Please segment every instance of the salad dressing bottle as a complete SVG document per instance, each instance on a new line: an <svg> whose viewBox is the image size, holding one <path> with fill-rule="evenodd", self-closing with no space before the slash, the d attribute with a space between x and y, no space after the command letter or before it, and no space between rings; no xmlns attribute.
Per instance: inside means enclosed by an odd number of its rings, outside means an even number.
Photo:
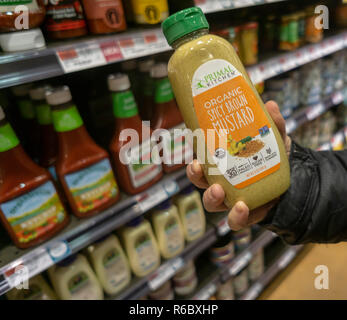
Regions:
<svg viewBox="0 0 347 320"><path fill-rule="evenodd" d="M223 187L226 195L225 205L232 206L240 199L246 203L250 210L265 204L278 197L286 191L290 184L289 164L283 141L279 132L256 90L250 80L245 69L231 44L226 40L215 35L209 34L209 25L200 8L195 7L180 11L164 21L162 26L166 38L175 51L169 62L169 77L175 96L186 126L193 131L197 129L201 129L195 149L200 163L202 163L205 176L210 185L217 183ZM201 152L206 150L205 155Z"/></svg>

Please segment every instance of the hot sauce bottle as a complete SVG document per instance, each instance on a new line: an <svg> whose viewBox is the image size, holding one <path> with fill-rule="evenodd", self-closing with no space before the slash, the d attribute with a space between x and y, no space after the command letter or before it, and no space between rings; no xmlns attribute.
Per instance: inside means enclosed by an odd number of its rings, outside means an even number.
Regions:
<svg viewBox="0 0 347 320"><path fill-rule="evenodd" d="M70 91L66 85L55 89L46 93L46 98L48 103L52 108L52 115L54 127L58 135L58 140L59 148L56 169L57 175L65 193L70 206L73 212L77 217L84 218L100 212L118 201L120 194L113 173L107 152L96 144L87 132L76 106L74 105Z"/></svg>
<svg viewBox="0 0 347 320"><path fill-rule="evenodd" d="M154 98L155 102L151 124L152 129L165 129L169 130L171 137L171 141L163 141L163 155L164 165L163 163L164 172L168 173L177 170L186 164L192 157L192 146L186 142L183 131L186 128L176 102L168 76L167 64L163 63L158 63L151 70L151 76L154 80L155 91L154 92Z"/></svg>
<svg viewBox="0 0 347 320"><path fill-rule="evenodd" d="M48 171L34 163L23 150L16 135L11 126L7 121L0 106L0 218L4 227L17 247L22 248L26 248L31 247L53 236L65 226L68 222L68 216L60 199L53 182L51 176Z"/></svg>
<svg viewBox="0 0 347 320"><path fill-rule="evenodd" d="M153 150L150 138L152 130L144 124L143 124L138 114L138 111L134 96L130 88L130 82L128 76L124 74L109 75L108 81L109 89L112 93L114 115L116 119L116 130L110 145L110 149L112 154L119 182L123 190L130 194L135 194L143 191L148 188L156 182L162 177L162 166L158 160L160 155ZM136 130L139 138L138 141L131 142L129 138L127 140L120 138L125 129ZM126 148L126 144L129 144L128 152L121 153L121 148ZM148 138L142 132L147 128Z"/></svg>

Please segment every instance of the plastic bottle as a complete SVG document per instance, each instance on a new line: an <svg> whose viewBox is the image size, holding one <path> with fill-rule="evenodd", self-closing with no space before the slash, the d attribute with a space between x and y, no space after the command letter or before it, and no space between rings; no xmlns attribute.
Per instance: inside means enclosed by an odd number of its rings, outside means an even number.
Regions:
<svg viewBox="0 0 347 320"><path fill-rule="evenodd" d="M190 186L181 191L181 193L174 198L174 202L178 209L180 217L183 227L186 240L190 242L196 240L204 234L206 227L206 219L201 201L201 197L199 193L193 186Z"/></svg>
<svg viewBox="0 0 347 320"><path fill-rule="evenodd" d="M37 275L29 280L28 289L18 289L14 288L6 294L7 298L10 300L55 300L57 299L56 295L41 275Z"/></svg>
<svg viewBox="0 0 347 320"><path fill-rule="evenodd" d="M131 279L131 271L127 259L118 239L115 235L110 235L105 237L104 237L87 248L88 257L105 292L109 295L115 295L128 285Z"/></svg>
<svg viewBox="0 0 347 320"><path fill-rule="evenodd" d="M141 101L140 109L139 110L142 121L149 121L153 118L154 96L154 85L153 80L150 75L150 71L156 62L152 59L148 59L139 62L138 66L139 72L139 78L141 83L143 87L139 96L139 101Z"/></svg>
<svg viewBox="0 0 347 320"><path fill-rule="evenodd" d="M48 271L49 276L55 291L61 300L103 300L104 295L101 287L97 279L97 278L87 260L83 255L77 254L69 257L50 268Z"/></svg>
<svg viewBox="0 0 347 320"><path fill-rule="evenodd" d="M160 263L160 252L150 224L149 222L141 217L138 217L126 225L121 231L121 236L130 264L132 270L135 275L139 277L142 277L147 275L159 267Z"/></svg>
<svg viewBox="0 0 347 320"><path fill-rule="evenodd" d="M164 259L169 259L181 253L184 248L184 243L185 241L183 228L179 216L178 211L176 206L171 204L169 200L162 202L151 215L151 221L161 254Z"/></svg>
<svg viewBox="0 0 347 320"><path fill-rule="evenodd" d="M118 187L115 180L107 152L96 144L87 132L84 126L83 121L74 103L68 86L63 86L46 93L47 102L52 106L52 113L54 128L58 135L59 147L58 157L56 165L56 170L58 178L63 188L70 206L74 214L81 218L87 217L100 212L118 201L120 196Z"/></svg>

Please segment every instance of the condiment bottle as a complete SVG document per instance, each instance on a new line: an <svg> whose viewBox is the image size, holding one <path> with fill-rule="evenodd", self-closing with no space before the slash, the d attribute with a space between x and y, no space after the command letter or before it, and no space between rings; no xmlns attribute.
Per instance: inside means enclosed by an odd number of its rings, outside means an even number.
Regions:
<svg viewBox="0 0 347 320"><path fill-rule="evenodd" d="M252 65L257 63L258 61L258 23L256 22L250 22L242 26L241 39L242 53L243 63L246 65Z"/></svg>
<svg viewBox="0 0 347 320"><path fill-rule="evenodd" d="M88 257L95 272L105 292L109 295L115 295L128 285L131 279L131 271L127 259L118 239L115 235L111 235L104 237L87 248Z"/></svg>
<svg viewBox="0 0 347 320"><path fill-rule="evenodd" d="M193 261L189 261L173 278L174 290L177 295L182 296L186 296L192 294L195 289L196 289L198 282L195 266Z"/></svg>
<svg viewBox="0 0 347 320"><path fill-rule="evenodd" d="M46 91L51 90L50 86L41 85L30 89L30 97L33 103L35 110L36 119L38 124L39 129L39 148L38 161L39 165L49 170L55 180L57 180L55 169L55 164L57 159L58 141L57 135L54 129L52 119L51 110L49 105L47 104L45 96Z"/></svg>
<svg viewBox="0 0 347 320"><path fill-rule="evenodd" d="M110 147L119 182L123 190L130 194L135 194L143 191L158 181L163 175L158 152L152 151L152 144L150 140L152 130L141 121L133 94L130 87L130 82L128 76L124 74L118 74L114 75L109 75L108 82L109 89L112 93L114 115L116 119L116 129ZM136 130L139 140L133 141L126 135L127 140L120 137L124 135L125 130ZM122 152L125 148L130 151ZM142 134L147 130L147 134Z"/></svg>
<svg viewBox="0 0 347 320"><path fill-rule="evenodd" d="M168 0L128 0L132 2L131 3L132 10L134 17L134 21L139 24L157 24L161 22L168 17L169 11L168 4Z"/></svg>
<svg viewBox="0 0 347 320"><path fill-rule="evenodd" d="M141 217L138 217L127 224L120 232L122 241L128 257L131 268L134 274L139 277L142 277L147 275L159 267L160 263L160 252L150 224L149 222Z"/></svg>
<svg viewBox="0 0 347 320"><path fill-rule="evenodd" d="M123 7L121 0L82 0L84 8L89 29L91 33L96 34L104 34L108 33L124 31L126 28L126 22Z"/></svg>
<svg viewBox="0 0 347 320"><path fill-rule="evenodd" d="M68 217L57 192L51 177L47 170L36 165L26 154L20 144L18 139L11 126L6 120L3 112L0 106L0 218L4 227L17 247L22 248L26 248L31 247L50 238L62 229L68 223Z"/></svg>
<svg viewBox="0 0 347 320"><path fill-rule="evenodd" d="M243 200L251 210L258 207L278 197L286 191L290 184L289 164L282 138L278 130L250 80L245 69L230 43L220 37L208 34L209 26L207 21L200 8L194 7L177 13L166 20L163 24L163 31L170 45L176 50L169 62L169 77L179 106L187 127L192 130L201 129L205 135L198 135L195 150L203 167L206 178L210 185L217 183L223 187L226 195L225 205L232 206L239 200Z"/></svg>
<svg viewBox="0 0 347 320"><path fill-rule="evenodd" d="M38 275L29 279L28 285L28 289L23 288L21 289L14 288L5 295L10 300L57 300L56 295L41 275Z"/></svg>
<svg viewBox="0 0 347 320"><path fill-rule="evenodd" d="M141 101L141 107L139 111L142 121L150 121L153 115L154 97L154 85L153 80L150 75L150 70L156 62L152 59L148 59L139 62L138 66L139 72L139 79L142 85L142 89L138 101Z"/></svg>
<svg viewBox="0 0 347 320"><path fill-rule="evenodd" d="M168 259L178 255L184 249L184 245L185 241L183 228L179 216L178 211L176 206L171 204L169 200L162 202L152 213L151 216L151 221L161 254L163 258Z"/></svg>
<svg viewBox="0 0 347 320"><path fill-rule="evenodd" d="M79 0L47 0L46 9L46 17L45 28L47 32L48 37L52 39L63 39L79 37L87 34L87 28L82 6Z"/></svg>
<svg viewBox="0 0 347 320"><path fill-rule="evenodd" d="M184 137L183 130L186 128L181 114L177 106L170 82L168 76L167 64L163 63L159 63L152 67L151 72L151 76L154 80L155 92L155 103L153 113L153 118L151 122L151 126L153 130L158 129L168 129L172 140L168 141L163 140L163 164L164 172L168 173L178 169L190 162L189 159L192 158L192 147Z"/></svg>
<svg viewBox="0 0 347 320"><path fill-rule="evenodd" d="M151 292L148 295L151 300L174 300L174 293L172 289L171 282L172 281L167 281L160 287L158 289Z"/></svg>
<svg viewBox="0 0 347 320"><path fill-rule="evenodd" d="M203 207L201 201L201 197L199 193L193 186L189 186L181 191L179 195L174 198L174 202L178 209L181 222L183 226L185 237L188 242L196 240L204 234L206 227L206 220Z"/></svg>
<svg viewBox="0 0 347 320"><path fill-rule="evenodd" d="M36 161L38 156L39 134L38 126L35 117L35 111L33 103L30 99L29 92L32 84L23 85L10 88L16 100L16 104L19 110L21 120L20 122L19 135L23 141L23 146L32 158Z"/></svg>
<svg viewBox="0 0 347 320"><path fill-rule="evenodd" d="M104 297L102 289L97 279L97 278L87 260L81 253L76 255L73 255L56 264L48 270L48 275L56 293L61 300L103 300Z"/></svg>
<svg viewBox="0 0 347 320"><path fill-rule="evenodd" d="M69 89L66 85L55 89L46 93L47 102L51 105L54 128L58 135L59 146L58 157L56 165L56 173L65 193L72 211L77 217L84 218L100 212L118 201L120 194L113 173L108 155L106 151L97 145L89 135L84 126L83 121L74 103Z"/></svg>
<svg viewBox="0 0 347 320"><path fill-rule="evenodd" d="M310 43L316 43L321 41L323 37L323 27L321 28L317 28L316 23L316 21L319 15L319 13L315 13L315 6L310 6L306 8L306 41Z"/></svg>

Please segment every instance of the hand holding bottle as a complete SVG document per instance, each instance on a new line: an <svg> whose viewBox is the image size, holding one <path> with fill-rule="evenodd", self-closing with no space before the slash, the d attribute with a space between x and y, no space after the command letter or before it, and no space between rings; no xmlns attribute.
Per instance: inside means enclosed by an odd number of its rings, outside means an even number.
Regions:
<svg viewBox="0 0 347 320"><path fill-rule="evenodd" d="M201 166L196 159L192 163L187 166L187 175L193 184L199 188L208 189L204 192L203 199L204 206L207 211L214 212L226 211L228 208L224 205L225 193L221 185L217 184L209 185L206 180ZM238 201L228 214L228 222L231 229L236 231L244 228L248 226L259 222L263 220L271 209L279 200L278 198L250 212L247 206L243 201ZM289 158L291 146L291 138L286 134L285 121L280 112L277 103L273 101L268 101L266 105L267 110L271 116L279 131L284 141L286 152Z"/></svg>

